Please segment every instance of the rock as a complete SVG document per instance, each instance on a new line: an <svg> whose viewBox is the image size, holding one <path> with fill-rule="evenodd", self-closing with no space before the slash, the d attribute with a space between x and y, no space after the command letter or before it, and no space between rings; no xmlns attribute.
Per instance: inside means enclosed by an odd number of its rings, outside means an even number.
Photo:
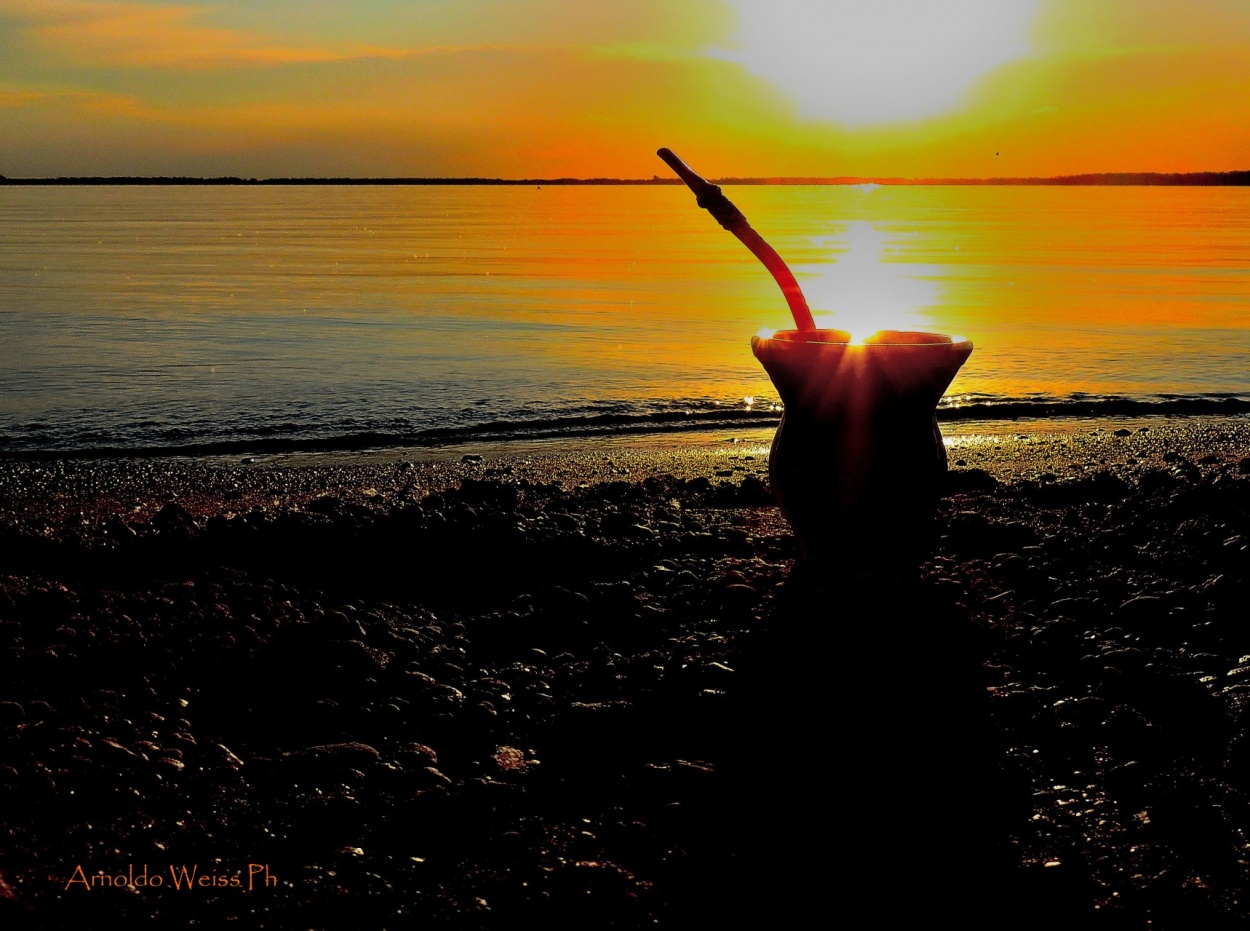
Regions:
<svg viewBox="0 0 1250 931"><path fill-rule="evenodd" d="M988 553L993 551L992 542L993 535L990 519L983 514L971 511L960 511L951 517L949 532L950 542L958 548L974 552Z"/></svg>
<svg viewBox="0 0 1250 931"><path fill-rule="evenodd" d="M961 469L947 471L944 483L944 494L948 495L975 492L990 491L999 486L999 482L984 469L977 468Z"/></svg>
<svg viewBox="0 0 1250 931"><path fill-rule="evenodd" d="M0 703L0 727L7 726L13 726L22 723L26 716L25 708L20 703L9 701L4 701Z"/></svg>
<svg viewBox="0 0 1250 931"><path fill-rule="evenodd" d="M1116 753L1133 758L1143 758L1151 755L1155 741L1155 731L1144 717L1134 709L1123 705L1115 707L1103 723L1103 730L1106 739Z"/></svg>
<svg viewBox="0 0 1250 931"><path fill-rule="evenodd" d="M333 639L352 641L363 641L367 635L365 629L359 622L342 611L334 611L315 619L315 624L319 632L328 638Z"/></svg>
<svg viewBox="0 0 1250 931"><path fill-rule="evenodd" d="M1047 613L1052 616L1057 617L1067 616L1078 620L1086 620L1096 615L1098 611L1098 606L1092 598L1080 596L1082 597L1066 597L1057 599L1051 602Z"/></svg>
<svg viewBox="0 0 1250 931"><path fill-rule="evenodd" d="M1145 627L1156 627L1167 622L1169 615L1169 610L1163 599L1155 596L1141 596L1126 601L1117 609L1115 617L1117 622L1132 629L1139 630Z"/></svg>
<svg viewBox="0 0 1250 931"><path fill-rule="evenodd" d="M754 475L747 475L740 484L738 491L738 498L742 507L767 507L776 503L764 480Z"/></svg>
<svg viewBox="0 0 1250 931"><path fill-rule="evenodd" d="M194 526L194 519L188 511L175 502L169 502L162 507L152 520L152 524L159 529L166 529L188 528Z"/></svg>
<svg viewBox="0 0 1250 931"><path fill-rule="evenodd" d="M724 609L733 612L749 611L759 605L759 595L756 589L747 584L739 583L735 583L725 586L721 593L720 603Z"/></svg>
<svg viewBox="0 0 1250 931"><path fill-rule="evenodd" d="M1095 474L1091 479L1087 480L1091 500L1100 501L1116 501L1124 499L1131 491L1129 484L1121 478L1108 471L1103 471Z"/></svg>
<svg viewBox="0 0 1250 931"><path fill-rule="evenodd" d="M438 754L431 748L421 743L411 742L398 749L396 757L405 763L405 765L421 767L434 766L438 764Z"/></svg>
<svg viewBox="0 0 1250 931"><path fill-rule="evenodd" d="M342 499L333 495L324 495L314 499L306 504L306 508L318 513L329 514L334 513L343 507L344 503Z"/></svg>
<svg viewBox="0 0 1250 931"><path fill-rule="evenodd" d="M445 786L449 786L453 784L453 780L438 769L432 766L425 766L420 771L428 782L435 785Z"/></svg>
<svg viewBox="0 0 1250 931"><path fill-rule="evenodd" d="M515 747L503 745L497 747L492 757L495 764L501 771L508 772L524 773L533 763L527 759L524 751Z"/></svg>
<svg viewBox="0 0 1250 931"><path fill-rule="evenodd" d="M367 744L353 741L343 743L314 745L286 755L322 766L348 769L371 765L380 761L381 755L378 750Z"/></svg>

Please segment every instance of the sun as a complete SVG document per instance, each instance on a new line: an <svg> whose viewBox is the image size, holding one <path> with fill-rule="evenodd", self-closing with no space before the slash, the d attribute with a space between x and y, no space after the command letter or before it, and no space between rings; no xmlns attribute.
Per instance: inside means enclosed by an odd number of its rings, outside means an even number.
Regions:
<svg viewBox="0 0 1250 931"><path fill-rule="evenodd" d="M1031 53L1028 35L1040 0L728 0L738 13L737 47L719 54L772 82L793 98L802 116L851 126L916 120L938 115L961 106L975 81L993 69Z"/></svg>

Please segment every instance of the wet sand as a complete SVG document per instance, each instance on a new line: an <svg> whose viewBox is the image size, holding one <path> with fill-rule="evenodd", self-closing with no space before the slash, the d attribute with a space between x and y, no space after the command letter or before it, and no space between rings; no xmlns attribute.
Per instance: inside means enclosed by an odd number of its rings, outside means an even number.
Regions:
<svg viewBox="0 0 1250 931"><path fill-rule="evenodd" d="M1250 421L1146 418L1135 422L945 426L952 469L938 516L939 546L913 580L828 586L794 571L794 543L766 488L767 434L685 436L673 447L652 438L296 459L0 462L0 788L4 801L0 917L11 926L84 928L157 916L170 926L365 927L507 927L524 918L560 928L710 927L747 918L782 926L814 902L837 919L855 907L909 926L955 912L971 927L1239 928L1249 899L1250 745L1243 708L1250 691Z"/></svg>

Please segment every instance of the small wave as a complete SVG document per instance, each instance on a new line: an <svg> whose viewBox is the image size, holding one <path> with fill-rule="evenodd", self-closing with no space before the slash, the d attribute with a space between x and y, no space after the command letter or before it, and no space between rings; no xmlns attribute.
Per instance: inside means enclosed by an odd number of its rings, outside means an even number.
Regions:
<svg viewBox="0 0 1250 931"><path fill-rule="evenodd" d="M1042 397L1018 398L994 398L985 396L944 400L938 411L939 421L1000 420L1159 416L1240 415L1250 413L1250 399L1234 394L1174 395L1159 395L1146 397L1099 396L1076 394L1064 398Z"/></svg>
<svg viewBox="0 0 1250 931"><path fill-rule="evenodd" d="M299 452L351 452L372 449L405 448L433 448L476 442L499 442L557 438L766 427L779 421L780 414L739 410L654 412L643 414L608 414L512 420L496 420L463 426L399 430L363 430L309 435L309 430L281 435L270 425L246 435L233 437L206 437L198 441L180 442L117 444L89 443L85 445L52 442L35 447L24 441L19 448L15 437L0 436L0 458L89 458L226 455L247 453L276 454Z"/></svg>
<svg viewBox="0 0 1250 931"><path fill-rule="evenodd" d="M96 425L83 424L73 429L31 431L31 424L16 426L0 436L0 459L147 457L328 452L404 448L435 448L482 442L498 442L640 434L667 434L691 431L738 430L775 426L781 415L777 405L737 406L700 399L684 402L670 401L660 409L642 409L629 402L605 402L585 412L543 416L531 408L519 408L513 416L451 425L413 423L403 419L344 418L330 423L279 418L267 423L241 424L234 432L212 423L151 429L135 422L121 429L102 430ZM1250 400L1240 395L1210 394L1206 395L1133 397L1074 395L1063 398L966 396L944 399L936 414L941 422L1091 419L1161 416L1250 416Z"/></svg>

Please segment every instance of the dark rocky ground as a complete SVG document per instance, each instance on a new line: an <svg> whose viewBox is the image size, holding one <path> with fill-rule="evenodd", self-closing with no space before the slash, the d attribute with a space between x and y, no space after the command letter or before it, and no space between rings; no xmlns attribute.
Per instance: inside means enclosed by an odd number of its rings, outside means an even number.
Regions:
<svg viewBox="0 0 1250 931"><path fill-rule="evenodd" d="M100 927L155 917L165 926L306 928L509 927L523 919L562 929L778 925L813 908L834 918L866 908L888 926L956 915L963 927L1242 928L1250 912L1250 462L1179 454L1155 467L1091 469L1070 480L998 482L984 471L956 468L939 510L939 549L915 579L826 585L793 571L793 543L752 461L707 477L664 475L560 484L489 463L352 469L247 469L158 462L3 464L0 472L0 921L6 927ZM143 873L163 888L68 884L76 875ZM228 885L173 889L170 868L187 865ZM247 889L249 864L266 864L278 886Z"/></svg>

